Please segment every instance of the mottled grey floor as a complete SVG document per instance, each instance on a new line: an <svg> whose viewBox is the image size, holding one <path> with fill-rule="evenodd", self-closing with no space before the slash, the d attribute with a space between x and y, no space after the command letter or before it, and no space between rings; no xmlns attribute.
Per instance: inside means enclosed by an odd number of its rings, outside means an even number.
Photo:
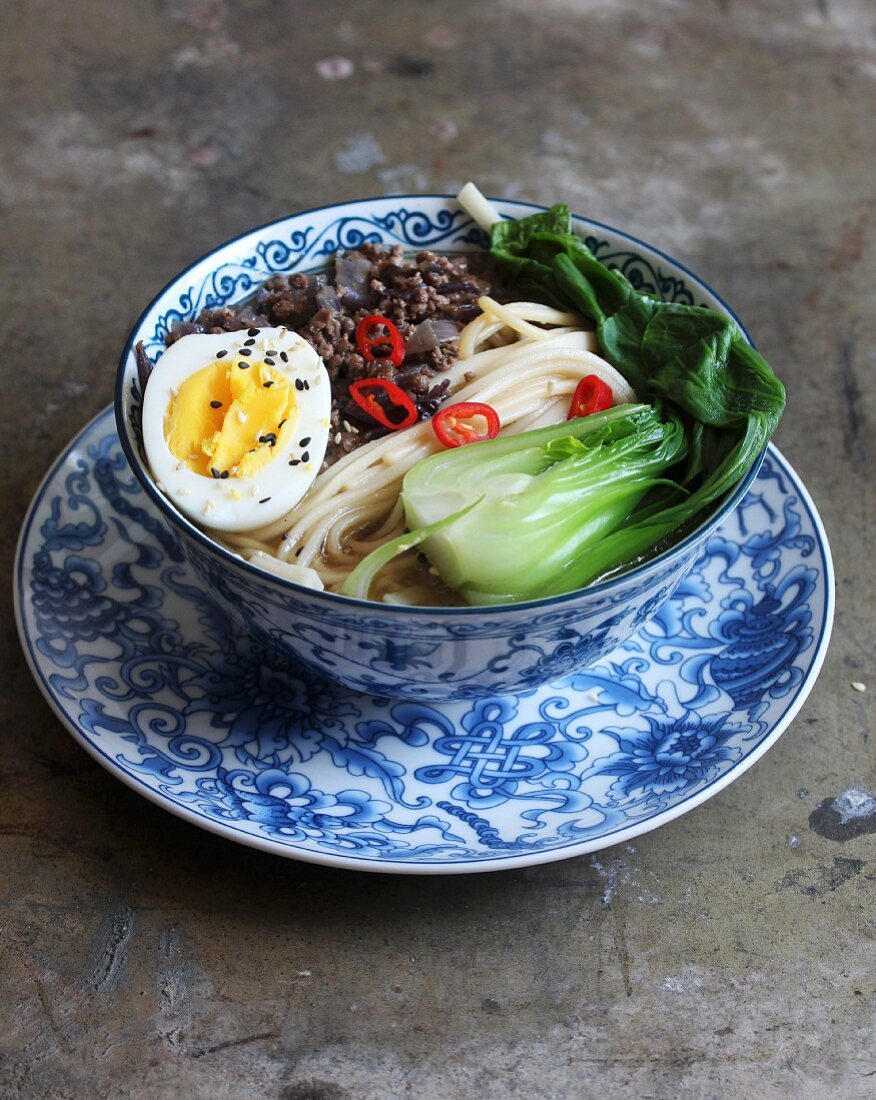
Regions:
<svg viewBox="0 0 876 1100"><path fill-rule="evenodd" d="M679 256L731 301L788 385L790 405L777 439L814 494L831 536L839 583L835 639L817 688L781 742L754 770L702 808L629 847L522 872L425 882L333 872L261 855L209 836L154 808L112 779L71 742L28 679L4 590L2 753L0 760L0 1093L4 1097L282 1097L286 1100L547 1097L874 1097L875 819L839 830L829 803L848 788L876 789L870 718L874 694L873 431L876 257L876 10L871 0L441 0L266 2L6 2L2 4L2 378L3 558L8 567L23 509L49 461L79 425L110 400L117 351L141 306L178 268L220 239L295 208L371 193L452 189L471 176L489 193L541 201L565 198L580 212L626 228Z"/></svg>

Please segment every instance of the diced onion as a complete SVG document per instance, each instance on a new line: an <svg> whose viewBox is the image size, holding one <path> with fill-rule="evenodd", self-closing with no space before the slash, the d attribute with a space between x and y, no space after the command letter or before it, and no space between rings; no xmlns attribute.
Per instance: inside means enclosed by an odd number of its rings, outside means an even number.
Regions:
<svg viewBox="0 0 876 1100"><path fill-rule="evenodd" d="M335 265L336 279L336 284L340 290L350 290L360 296L364 295L367 289L372 265L370 260L361 253L353 252L337 256Z"/></svg>
<svg viewBox="0 0 876 1100"><path fill-rule="evenodd" d="M323 285L316 291L315 298L317 304L320 309L328 309L334 311L340 310L340 300L337 292L333 286Z"/></svg>
<svg viewBox="0 0 876 1100"><path fill-rule="evenodd" d="M443 342L455 339L459 336L459 327L454 321L447 319L432 320L432 327L439 342Z"/></svg>
<svg viewBox="0 0 876 1100"><path fill-rule="evenodd" d="M434 350L443 342L457 338L459 334L458 328L454 322L449 320L435 320L427 319L416 326L406 342L406 353L413 354Z"/></svg>

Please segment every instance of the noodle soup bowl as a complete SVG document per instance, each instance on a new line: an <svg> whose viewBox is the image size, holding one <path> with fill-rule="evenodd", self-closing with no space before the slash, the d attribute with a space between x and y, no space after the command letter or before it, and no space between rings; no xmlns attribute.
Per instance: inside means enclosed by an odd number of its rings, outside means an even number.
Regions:
<svg viewBox="0 0 876 1100"><path fill-rule="evenodd" d="M213 540L179 512L157 488L146 463L140 426L141 397L133 348L141 340L154 362L173 323L193 319L201 309L241 301L273 274L314 268L326 262L336 250L354 248L366 242L448 252L477 251L487 247L486 236L449 196L393 196L322 207L275 221L227 242L188 267L158 294L134 327L120 360L115 397L116 423L127 460L169 533L167 544L174 558L186 559L212 598L253 640L317 674L356 690L389 697L439 702L518 694L576 671L606 656L652 617L690 572L707 538L742 499L758 468L693 530L664 552L616 577L564 595L512 605L450 608L414 608L360 600L309 589L257 568ZM729 313L723 302L698 278L664 253L619 230L578 217L575 227L600 259L620 269L634 285L667 300L701 304ZM542 208L515 202L495 201L502 216L517 218ZM154 525L153 517L141 510L133 518Z"/></svg>

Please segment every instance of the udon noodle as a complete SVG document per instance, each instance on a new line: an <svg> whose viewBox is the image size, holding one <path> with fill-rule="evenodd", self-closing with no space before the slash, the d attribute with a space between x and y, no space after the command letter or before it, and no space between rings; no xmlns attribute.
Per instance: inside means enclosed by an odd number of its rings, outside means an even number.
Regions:
<svg viewBox="0 0 876 1100"><path fill-rule="evenodd" d="M404 531L404 513L400 496L404 476L415 463L442 448L429 419L365 444L319 474L306 497L279 521L244 534L210 533L244 558L268 571L311 586L337 592L357 564L373 549ZM615 404L637 400L624 378L596 353L597 339L580 317L536 303L518 302L503 305L484 297L479 303L483 311L460 332L458 360L442 375L450 381L449 394L455 402L482 402L491 405L499 415L503 436L559 423L566 419L573 394L582 377L595 374L611 388ZM435 573L421 557L409 552L385 568L372 589L372 598L400 604L458 603L458 599L436 581Z"/></svg>

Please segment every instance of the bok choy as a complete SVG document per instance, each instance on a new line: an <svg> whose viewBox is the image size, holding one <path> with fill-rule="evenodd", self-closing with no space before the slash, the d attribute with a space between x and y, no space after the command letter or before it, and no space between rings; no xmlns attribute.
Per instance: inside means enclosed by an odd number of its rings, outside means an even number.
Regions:
<svg viewBox="0 0 876 1100"><path fill-rule="evenodd" d="M665 484L664 471L683 458L686 444L678 421L661 421L647 405L627 405L555 426L443 451L415 464L404 478L402 495L409 532L368 555L344 585L344 593L365 598L375 575L392 557L427 538L427 555L445 582L472 604L503 603L553 594L581 586L606 570L606 560L599 547L606 538L622 534L633 510L651 489Z"/></svg>

